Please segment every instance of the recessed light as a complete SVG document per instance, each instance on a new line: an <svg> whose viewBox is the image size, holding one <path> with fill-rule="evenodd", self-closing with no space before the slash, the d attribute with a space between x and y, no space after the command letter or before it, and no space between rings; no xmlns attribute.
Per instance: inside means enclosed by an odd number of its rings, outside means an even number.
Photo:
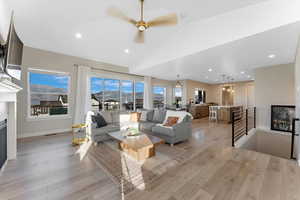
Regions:
<svg viewBox="0 0 300 200"><path fill-rule="evenodd" d="M207 76L204 78L208 79L210 77Z"/></svg>
<svg viewBox="0 0 300 200"><path fill-rule="evenodd" d="M81 39L82 38L82 34L80 33L76 33L75 36L77 39Z"/></svg>
<svg viewBox="0 0 300 200"><path fill-rule="evenodd" d="M129 49L125 49L124 52L128 54L130 53L130 50Z"/></svg>
<svg viewBox="0 0 300 200"><path fill-rule="evenodd" d="M242 70L241 74L245 74L244 70L243 72Z"/></svg>
<svg viewBox="0 0 300 200"><path fill-rule="evenodd" d="M246 77L251 78L251 76L249 75Z"/></svg>
<svg viewBox="0 0 300 200"><path fill-rule="evenodd" d="M271 59L276 57L276 55L272 54L271 54L267 57L271 58Z"/></svg>
<svg viewBox="0 0 300 200"><path fill-rule="evenodd" d="M213 71L212 68L209 68L208 71L211 72Z"/></svg>

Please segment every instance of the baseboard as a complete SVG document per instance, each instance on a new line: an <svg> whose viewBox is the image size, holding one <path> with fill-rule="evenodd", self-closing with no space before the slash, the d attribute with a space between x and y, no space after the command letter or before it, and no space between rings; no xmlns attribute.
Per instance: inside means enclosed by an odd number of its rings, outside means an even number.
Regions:
<svg viewBox="0 0 300 200"><path fill-rule="evenodd" d="M7 164L8 160L7 159L0 170L0 176L2 174Z"/></svg>
<svg viewBox="0 0 300 200"><path fill-rule="evenodd" d="M38 136L50 135L51 134L63 133L72 131L72 129L70 128L68 129L58 129L46 131L32 133L28 133L18 134L17 138L19 139L24 138Z"/></svg>

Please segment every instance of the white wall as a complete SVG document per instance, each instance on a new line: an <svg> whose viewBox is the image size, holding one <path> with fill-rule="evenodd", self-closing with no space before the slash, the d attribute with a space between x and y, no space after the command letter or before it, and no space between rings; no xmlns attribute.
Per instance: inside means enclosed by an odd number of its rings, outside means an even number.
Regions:
<svg viewBox="0 0 300 200"><path fill-rule="evenodd" d="M48 134L51 133L66 131L70 130L72 126L75 102L76 82L76 76L77 70L74 64L93 67L101 69L112 70L118 72L128 72L128 68L124 67L115 66L103 63L65 55L60 54L41 50L28 47L25 47L23 53L22 84L23 90L18 93L17 105L18 119L17 129L18 131L18 137L24 137ZM28 98L27 93L28 95L27 79L28 81L27 72L27 68L33 68L56 71L66 72L70 74L71 78L71 93L69 99L71 117L62 119L33 120L29 120L27 111L28 109Z"/></svg>
<svg viewBox="0 0 300 200"><path fill-rule="evenodd" d="M257 68L255 71L255 104L257 108L257 127L264 129L270 129L271 105L295 105L295 87L294 64L286 64L284 65L279 65L261 68Z"/></svg>
<svg viewBox="0 0 300 200"><path fill-rule="evenodd" d="M234 105L242 105L246 107L249 106L253 106L254 104L254 95L255 97L254 90L254 83L253 81L247 82L240 82L227 84L233 86L234 92L235 90L234 97ZM219 103L217 104L222 105L222 92L223 84L215 84L217 85L212 85L210 89L212 98L212 102Z"/></svg>

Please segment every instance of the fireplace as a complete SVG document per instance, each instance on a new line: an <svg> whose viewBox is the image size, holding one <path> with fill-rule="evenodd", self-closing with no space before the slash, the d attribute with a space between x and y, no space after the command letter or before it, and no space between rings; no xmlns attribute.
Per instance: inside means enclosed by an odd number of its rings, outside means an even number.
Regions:
<svg viewBox="0 0 300 200"><path fill-rule="evenodd" d="M2 120L4 121L0 121L0 170L2 167L5 163L7 159L7 120Z"/></svg>
<svg viewBox="0 0 300 200"><path fill-rule="evenodd" d="M288 132L292 132L292 121L294 117L295 119L295 106L291 105L272 105L271 108L271 130L281 131Z"/></svg>

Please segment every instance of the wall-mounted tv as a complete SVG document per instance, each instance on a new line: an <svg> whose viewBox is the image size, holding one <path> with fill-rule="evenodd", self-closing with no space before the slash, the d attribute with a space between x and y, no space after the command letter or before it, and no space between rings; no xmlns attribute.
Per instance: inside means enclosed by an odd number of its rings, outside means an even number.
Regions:
<svg viewBox="0 0 300 200"><path fill-rule="evenodd" d="M22 54L23 56L23 43L18 36L15 29L13 17L12 16L10 25L7 39L5 44L1 46L1 50L0 54L2 66L2 72L5 73L11 77L20 80L21 76Z"/></svg>

